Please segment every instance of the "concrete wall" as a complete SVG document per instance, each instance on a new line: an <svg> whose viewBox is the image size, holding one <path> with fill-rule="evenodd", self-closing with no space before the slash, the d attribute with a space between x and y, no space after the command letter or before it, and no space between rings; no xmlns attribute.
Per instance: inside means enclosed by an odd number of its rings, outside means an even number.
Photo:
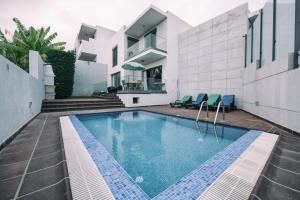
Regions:
<svg viewBox="0 0 300 200"><path fill-rule="evenodd" d="M209 94L214 93L220 93L221 95L230 94L235 94L238 107L241 107L242 97L242 71L244 67L244 54L245 42L243 36L247 31L248 27L248 7L246 3L204 23L179 35L179 51L178 56L179 70L179 81L180 95L193 95L194 99L198 93L205 92Z"/></svg>
<svg viewBox="0 0 300 200"><path fill-rule="evenodd" d="M41 111L41 105L45 95L43 77L43 62L41 58L37 52L30 51L29 55L30 59L30 72L29 74L2 56L0 54L0 95L1 93L0 102L0 145L11 136L24 125Z"/></svg>
<svg viewBox="0 0 300 200"><path fill-rule="evenodd" d="M262 66L258 70L256 62L259 58L260 36L260 16L259 14L254 23L254 42L253 46L254 58L253 63L250 62L250 48L247 51L247 66L243 71L243 96L242 109L295 131L300 132L300 107L299 102L300 80L300 69L293 69L294 34L295 26L295 1L277 1L276 32L275 61L272 61L272 44L273 24L273 1L269 0L263 8L263 26L262 49ZM249 39L251 36L251 28L248 31ZM250 47L250 39L247 46Z"/></svg>
<svg viewBox="0 0 300 200"><path fill-rule="evenodd" d="M264 118L275 123L283 126L295 131L300 132L300 110L299 97L300 85L300 68L292 70L289 70L288 61L288 56L278 59L274 62L263 66L260 69L256 69L256 64L249 65L243 72L243 104L242 109Z"/></svg>
<svg viewBox="0 0 300 200"><path fill-rule="evenodd" d="M107 73L107 66L106 64L91 62L77 60L75 63L75 67L74 80L72 96L89 96L96 92L106 91L107 87L107 81L106 83Z"/></svg>

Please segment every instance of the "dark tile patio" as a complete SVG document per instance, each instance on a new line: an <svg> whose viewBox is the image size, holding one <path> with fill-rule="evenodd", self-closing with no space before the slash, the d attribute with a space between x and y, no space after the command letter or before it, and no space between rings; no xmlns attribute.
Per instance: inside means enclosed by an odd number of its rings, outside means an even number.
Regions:
<svg viewBox="0 0 300 200"><path fill-rule="evenodd" d="M109 109L47 113L41 113L33 120L23 128L13 141L0 151L0 199L11 199L15 197L17 199L72 199L63 146L59 125L58 117L64 115L92 113L122 110L131 110L124 108ZM251 198L264 199L268 199L272 197L276 197L277 193L281 191L279 197L285 196L285 192L289 191L292 198L297 197L299 188L299 181L288 181L280 177L288 177L289 180L299 176L300 169L299 138L280 128L264 120L243 111L238 110L227 113L223 122L221 113L218 119L219 122L251 129L256 129L281 135L280 136L280 141L272 154L268 165L264 171L255 189ZM195 119L197 115L197 110L178 108L171 108L168 106L154 106L150 107L137 108L140 109L172 115L178 115L189 118ZM205 120L213 121L214 116L214 112L209 112L209 118L206 119L206 113L202 111L201 119ZM285 184L295 190L291 191L282 185ZM293 176L294 173L298 174Z"/></svg>

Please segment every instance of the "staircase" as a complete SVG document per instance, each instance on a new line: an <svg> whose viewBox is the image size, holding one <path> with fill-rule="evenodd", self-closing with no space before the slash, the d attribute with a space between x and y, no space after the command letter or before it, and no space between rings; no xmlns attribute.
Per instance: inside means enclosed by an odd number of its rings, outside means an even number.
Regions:
<svg viewBox="0 0 300 200"><path fill-rule="evenodd" d="M114 95L105 95L101 96L96 97L98 98L84 99L60 99L48 100L44 100L42 106L42 112L57 112L65 111L86 110L102 109L111 108L121 108L125 107L123 103L119 98L118 96Z"/></svg>

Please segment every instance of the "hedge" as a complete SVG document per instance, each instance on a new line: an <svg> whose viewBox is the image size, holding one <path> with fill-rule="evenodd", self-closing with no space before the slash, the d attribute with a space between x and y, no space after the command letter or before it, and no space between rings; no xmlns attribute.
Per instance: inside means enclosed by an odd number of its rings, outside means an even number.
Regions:
<svg viewBox="0 0 300 200"><path fill-rule="evenodd" d="M74 51L54 51L54 50L47 53L47 63L49 63L52 65L54 74L55 74L55 90L56 94L55 98L69 98L72 94L74 79L75 58L75 54Z"/></svg>

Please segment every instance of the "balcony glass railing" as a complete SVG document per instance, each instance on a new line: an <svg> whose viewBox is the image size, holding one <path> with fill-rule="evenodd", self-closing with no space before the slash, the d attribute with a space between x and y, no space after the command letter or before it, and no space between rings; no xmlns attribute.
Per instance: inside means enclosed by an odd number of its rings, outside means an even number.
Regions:
<svg viewBox="0 0 300 200"><path fill-rule="evenodd" d="M125 75L127 76L123 76L121 82L122 90L118 92L122 93L126 93L128 92L133 93L137 92L137 93L141 92L143 93L165 92L165 82L163 79L157 78L144 78L143 76L139 75Z"/></svg>
<svg viewBox="0 0 300 200"><path fill-rule="evenodd" d="M166 39L155 34L151 33L150 33L141 40L128 48L127 49L127 54L126 59L130 58L137 55L142 52L146 50L146 49L150 49L150 48L163 51L166 51L167 44Z"/></svg>

